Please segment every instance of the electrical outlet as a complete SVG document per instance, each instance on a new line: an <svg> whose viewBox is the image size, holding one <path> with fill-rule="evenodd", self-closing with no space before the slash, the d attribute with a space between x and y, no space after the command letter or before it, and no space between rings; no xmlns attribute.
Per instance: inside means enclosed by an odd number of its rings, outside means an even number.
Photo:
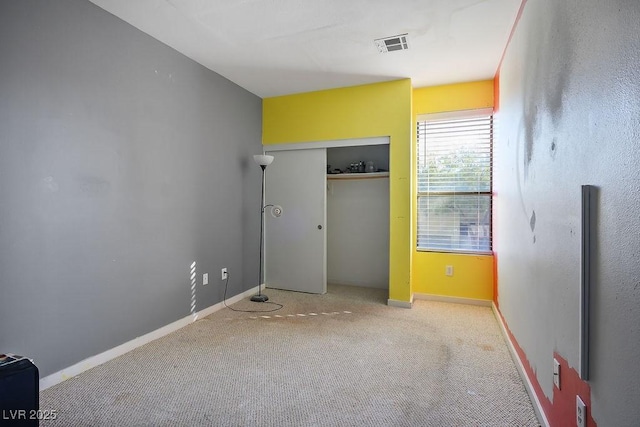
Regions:
<svg viewBox="0 0 640 427"><path fill-rule="evenodd" d="M554 357L553 364L554 362L553 369L553 382L556 387L560 390L560 365L559 361L555 358Z"/></svg>
<svg viewBox="0 0 640 427"><path fill-rule="evenodd" d="M202 283L203 285L207 285L209 282L209 280L208 273L204 273L203 275L203 279Z"/></svg>
<svg viewBox="0 0 640 427"><path fill-rule="evenodd" d="M221 278L222 280L226 280L228 276L228 273L227 268L222 268L221 271Z"/></svg>
<svg viewBox="0 0 640 427"><path fill-rule="evenodd" d="M453 276L453 266L451 265L447 265L445 269L445 275L448 276Z"/></svg>
<svg viewBox="0 0 640 427"><path fill-rule="evenodd" d="M576 396L576 423L577 427L586 427L586 406L579 396Z"/></svg>

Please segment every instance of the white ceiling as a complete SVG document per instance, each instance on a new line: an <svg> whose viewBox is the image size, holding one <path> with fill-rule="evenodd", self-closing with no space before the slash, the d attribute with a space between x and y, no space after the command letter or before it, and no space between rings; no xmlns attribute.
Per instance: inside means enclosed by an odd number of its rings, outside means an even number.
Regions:
<svg viewBox="0 0 640 427"><path fill-rule="evenodd" d="M261 97L267 97L405 78L411 78L413 87L420 87L493 78L517 15L521 0L92 0L92 2L192 59ZM379 53L373 39L408 33L409 50Z"/></svg>

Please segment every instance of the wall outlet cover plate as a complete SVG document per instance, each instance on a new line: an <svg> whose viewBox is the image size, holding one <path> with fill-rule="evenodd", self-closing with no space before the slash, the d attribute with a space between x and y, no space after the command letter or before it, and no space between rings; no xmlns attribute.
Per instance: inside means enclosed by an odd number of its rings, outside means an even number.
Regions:
<svg viewBox="0 0 640 427"><path fill-rule="evenodd" d="M576 396L576 423L577 427L586 427L586 406L580 397L581 396Z"/></svg>
<svg viewBox="0 0 640 427"><path fill-rule="evenodd" d="M554 362L553 371L553 382L556 387L560 390L560 364L559 362L555 357L553 361Z"/></svg>

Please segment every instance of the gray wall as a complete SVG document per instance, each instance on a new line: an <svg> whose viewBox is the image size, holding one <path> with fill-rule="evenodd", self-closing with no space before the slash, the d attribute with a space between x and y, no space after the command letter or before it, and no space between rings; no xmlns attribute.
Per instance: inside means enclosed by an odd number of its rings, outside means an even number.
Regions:
<svg viewBox="0 0 640 427"><path fill-rule="evenodd" d="M190 264L197 262L196 311L221 301L224 288L220 278L220 267L228 267L230 274L229 296L257 285L260 170L248 162L252 154L261 152L261 99L199 65L85 0L25 1L0 2L0 350L34 357L42 377L191 314ZM201 286L203 272L210 272L210 285Z"/></svg>
<svg viewBox="0 0 640 427"><path fill-rule="evenodd" d="M528 0L500 72L500 92L495 151L495 220L500 309L518 343L522 347L546 398L555 406L563 406L552 386L553 353L557 352L577 371L579 358L580 214L580 185L589 184L599 187L595 280L593 284L591 378L592 417L601 426L636 426L640 417L640 248L640 40L638 29L640 4L637 0L581 1ZM566 401L568 411L576 411L574 398Z"/></svg>

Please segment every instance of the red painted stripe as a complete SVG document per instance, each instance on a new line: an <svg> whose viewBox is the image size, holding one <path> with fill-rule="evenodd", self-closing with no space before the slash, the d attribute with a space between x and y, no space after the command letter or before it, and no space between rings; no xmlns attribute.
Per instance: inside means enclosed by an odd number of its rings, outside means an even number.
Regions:
<svg viewBox="0 0 640 427"><path fill-rule="evenodd" d="M581 380L577 371L569 366L568 362L555 351L549 361L549 367L553 364L552 357L557 359L560 364L561 388L553 387L553 401L549 400L543 392L536 375L524 352L511 332L499 308L498 301L499 284L498 277L498 255L497 250L494 254L494 301L499 315L505 327L508 336L522 364L526 374L532 386L550 426L565 426L576 425L576 396L580 396L587 408L587 427L598 427L591 414L591 391L588 382ZM517 26L522 16L527 0L522 0L522 2L494 77L494 112L498 111L500 107L500 71L508 48L514 35Z"/></svg>
<svg viewBox="0 0 640 427"><path fill-rule="evenodd" d="M499 72L501 68L507 49L510 44L513 37L518 24L522 16L527 0L522 0L519 10L511 30L509 37L505 46L495 74L494 78L499 76Z"/></svg>
<svg viewBox="0 0 640 427"><path fill-rule="evenodd" d="M493 83L494 99L494 116L500 109L500 70L499 68L494 77ZM495 128L495 123L496 125L495 118L494 119L494 130Z"/></svg>
<svg viewBox="0 0 640 427"><path fill-rule="evenodd" d="M516 30L518 24L523 14L524 10L527 0L522 0L520 7L510 33L509 37L505 46L500 60L496 71L494 75L494 113L498 112L500 108L500 73L503 61L506 55L507 50L510 44Z"/></svg>
<svg viewBox="0 0 640 427"><path fill-rule="evenodd" d="M552 355L560 362L560 391L554 385L553 392L553 401L549 400L543 392L537 378L534 370L529 363L525 353L511 332L499 308L497 311L505 327L508 336L520 360L528 378L541 405L550 427L560 427L576 425L576 396L580 396L587 408L587 427L597 427L597 423L593 419L591 413L591 393L589 384L585 381L581 380L576 370L570 367L567 361L556 352ZM551 367L553 362L550 357L549 364Z"/></svg>
<svg viewBox="0 0 640 427"><path fill-rule="evenodd" d="M493 256L493 302L499 310L498 291L498 256L497 252L494 251ZM494 235L495 237L495 232Z"/></svg>

